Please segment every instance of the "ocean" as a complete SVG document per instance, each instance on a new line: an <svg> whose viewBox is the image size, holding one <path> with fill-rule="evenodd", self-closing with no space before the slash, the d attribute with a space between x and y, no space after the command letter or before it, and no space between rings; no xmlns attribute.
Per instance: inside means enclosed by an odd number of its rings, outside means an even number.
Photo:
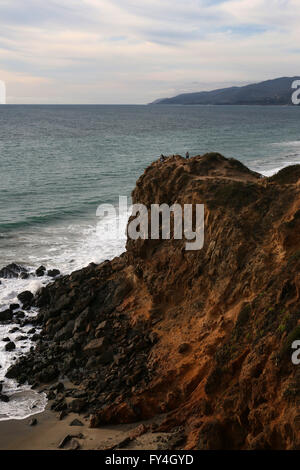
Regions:
<svg viewBox="0 0 300 470"><path fill-rule="evenodd" d="M162 154L183 154L187 151L192 155L218 151L225 156L237 158L254 170L268 176L287 165L300 163L300 144L299 107L225 106L176 106L172 105L146 106L70 106L0 106L0 268L12 262L22 264L32 271L41 265L60 269L62 273L69 273L92 262L100 262L120 254L125 248L125 236L106 236L98 230L96 212L98 205L104 203L117 204L119 196L130 196L136 180L148 165ZM33 391L26 385L20 387L13 381L4 379L6 370L12 362L32 345L29 340L18 341L14 352L5 352L3 338L9 336L13 341L21 332L9 333L14 325L0 325L0 382L3 381L3 392L11 398L8 403L0 402L0 420L24 418L42 410L46 402L46 397ZM16 300L17 294L26 289L34 291L50 280L46 277L39 280L3 279L0 288L0 311ZM119 216L126 222L125 214ZM29 327L23 327L24 335ZM37 314L33 310L29 315Z"/></svg>

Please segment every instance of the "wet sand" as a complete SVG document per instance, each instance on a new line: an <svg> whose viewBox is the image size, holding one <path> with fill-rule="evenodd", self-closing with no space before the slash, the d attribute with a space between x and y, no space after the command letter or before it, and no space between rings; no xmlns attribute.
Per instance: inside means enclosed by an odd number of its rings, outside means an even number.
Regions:
<svg viewBox="0 0 300 470"><path fill-rule="evenodd" d="M104 449L122 441L136 425L130 425L110 426L100 429L90 429L88 426L88 420L80 416L73 414L68 415L64 420L59 421L54 413L49 410L43 412L32 417L21 420L12 420L0 422L0 450L56 450L63 439L68 435L76 436L82 434L83 438L74 437L79 444L81 449ZM85 426L70 426L71 421L77 417ZM30 421L35 418L37 419L37 423L34 427L29 425Z"/></svg>
<svg viewBox="0 0 300 470"><path fill-rule="evenodd" d="M0 422L0 450L58 450L61 442L68 435L73 436L73 440L77 442L82 450L102 450L114 447L119 448L118 444L122 443L141 423L137 423L128 425L120 425L106 426L102 428L93 429L89 428L89 420L79 415L72 413L60 421L55 413L47 409L45 411L25 419L21 420L12 420ZM167 441L169 435L166 433L157 433L147 432L125 445L127 450L155 450L163 443ZM70 424L75 418L80 420L84 426L70 426ZM33 426L29 424L32 419L37 419L37 424ZM69 442L63 449L70 449ZM121 444L120 448L124 448Z"/></svg>

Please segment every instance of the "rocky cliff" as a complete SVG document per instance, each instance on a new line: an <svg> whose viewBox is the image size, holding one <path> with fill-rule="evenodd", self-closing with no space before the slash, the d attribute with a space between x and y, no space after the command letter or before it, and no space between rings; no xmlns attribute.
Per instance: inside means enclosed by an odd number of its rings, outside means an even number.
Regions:
<svg viewBox="0 0 300 470"><path fill-rule="evenodd" d="M51 382L66 375L78 388L70 392L53 387L48 394L53 399L52 408L58 411L88 411L91 415L91 427L111 423L135 422L161 415L160 431L182 430L181 449L294 449L300 447L300 367L291 362L293 340L300 339L300 166L289 167L270 178L263 178L235 160L225 158L218 154L208 154L187 160L179 156L170 157L164 162L156 162L148 167L138 181L132 195L134 201L149 206L154 203L203 203L205 207L205 242L202 251L185 251L185 240L128 240L126 252L119 258L86 268L59 279L42 290L33 302L41 309L37 320L43 327L36 349L9 370L8 376L38 384Z"/></svg>

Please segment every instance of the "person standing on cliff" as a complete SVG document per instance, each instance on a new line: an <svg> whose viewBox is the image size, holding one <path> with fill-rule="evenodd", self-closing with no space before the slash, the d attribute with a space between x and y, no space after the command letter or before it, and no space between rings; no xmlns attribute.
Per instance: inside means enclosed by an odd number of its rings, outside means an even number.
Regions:
<svg viewBox="0 0 300 470"><path fill-rule="evenodd" d="M186 152L185 157L186 155L186 159L189 159L190 157L189 152Z"/></svg>

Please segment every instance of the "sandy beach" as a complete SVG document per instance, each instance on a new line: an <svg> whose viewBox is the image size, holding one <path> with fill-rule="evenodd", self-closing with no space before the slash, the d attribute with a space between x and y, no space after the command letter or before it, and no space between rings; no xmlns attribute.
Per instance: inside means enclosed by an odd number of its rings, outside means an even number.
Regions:
<svg viewBox="0 0 300 470"><path fill-rule="evenodd" d="M92 429L88 428L88 421L80 416L73 414L68 415L64 420L58 420L55 414L49 410L23 420L12 420L0 422L0 450L53 450L58 449L59 445L64 438L68 435L77 436L74 437L82 449L102 449L114 445L114 443L122 440L134 426L122 426L108 427L104 429ZM83 426L70 426L70 423L76 418L83 422ZM29 424L35 417L37 424L33 426ZM83 435L83 438L76 437Z"/></svg>
<svg viewBox="0 0 300 470"><path fill-rule="evenodd" d="M61 450L104 450L125 448L129 450L155 450L159 448L163 448L168 441L171 435L167 433L140 432L144 424L138 423L127 425L120 425L106 426L102 428L93 429L89 428L89 420L75 413L70 413L64 420L59 420L56 414L47 408L45 411L34 416L21 420L12 420L0 422L0 450L57 450L61 448ZM82 424L82 426L70 426L70 423L77 418ZM37 424L31 426L30 424L33 419L37 419ZM64 439L68 442L62 447L59 447ZM65 438L70 435L70 440Z"/></svg>

